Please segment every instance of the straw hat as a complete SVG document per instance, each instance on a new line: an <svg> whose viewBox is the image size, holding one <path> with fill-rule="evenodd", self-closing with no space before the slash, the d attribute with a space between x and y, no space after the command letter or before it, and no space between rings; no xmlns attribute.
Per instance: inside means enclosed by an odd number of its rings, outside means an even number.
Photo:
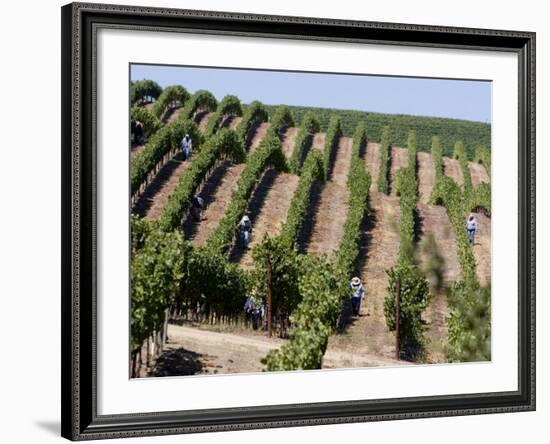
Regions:
<svg viewBox="0 0 550 444"><path fill-rule="evenodd" d="M357 277L353 277L351 281L351 284L355 286L358 286L361 282L360 278L356 276Z"/></svg>

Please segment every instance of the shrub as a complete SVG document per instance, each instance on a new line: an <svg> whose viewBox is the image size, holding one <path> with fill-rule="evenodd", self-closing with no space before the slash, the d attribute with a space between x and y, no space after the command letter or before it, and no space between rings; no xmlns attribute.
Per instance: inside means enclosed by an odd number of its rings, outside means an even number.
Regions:
<svg viewBox="0 0 550 444"><path fill-rule="evenodd" d="M162 127L162 123L160 121L155 115L145 108L141 107L132 107L130 113L130 123L131 133L134 133L135 129L136 121L140 121L143 125L145 137L149 137Z"/></svg>
<svg viewBox="0 0 550 444"><path fill-rule="evenodd" d="M293 173L300 174L302 164L306 155L307 145L310 144L313 133L319 132L319 124L313 113L306 113L303 119L298 132L290 161L290 168Z"/></svg>
<svg viewBox="0 0 550 444"><path fill-rule="evenodd" d="M153 107L152 111L155 116L160 119L164 113L167 108L174 104L179 104L179 106L183 106L186 101L190 98L190 94L188 93L186 89L179 85L174 85L168 87L164 89L156 101Z"/></svg>
<svg viewBox="0 0 550 444"><path fill-rule="evenodd" d="M258 101L255 101L248 105L241 121L237 127L236 130L244 141L248 142L248 137L250 129L255 125L268 120L268 115L266 110L262 103Z"/></svg>
<svg viewBox="0 0 550 444"><path fill-rule="evenodd" d="M214 115L210 117L204 132L206 136L211 136L216 133L219 129L224 120L230 116L242 116L242 109L241 104L239 100L236 96L232 95L226 95L220 102Z"/></svg>
<svg viewBox="0 0 550 444"><path fill-rule="evenodd" d="M186 120L194 118L196 113L201 112L212 112L216 110L218 104L216 99L212 93L208 91L204 90L197 90L185 104L183 109L180 115L180 119Z"/></svg>
<svg viewBox="0 0 550 444"><path fill-rule="evenodd" d="M389 176L391 164L391 140L390 129L389 127L385 127L382 133L382 136L380 144L380 164L378 182L378 191L385 194L389 194Z"/></svg>

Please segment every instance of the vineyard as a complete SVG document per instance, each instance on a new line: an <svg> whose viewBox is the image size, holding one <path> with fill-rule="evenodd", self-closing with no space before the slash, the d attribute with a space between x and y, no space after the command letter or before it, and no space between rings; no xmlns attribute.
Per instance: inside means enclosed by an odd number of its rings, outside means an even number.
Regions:
<svg viewBox="0 0 550 444"><path fill-rule="evenodd" d="M131 133L131 350L130 375L137 377L376 366L490 360L491 236L490 125L464 121L309 108L265 105L257 101L244 105L232 94L219 101L205 89L191 94L181 85L162 88L150 81L132 82L130 119ZM352 316L350 280L359 276L365 291L358 316ZM251 240L246 248L237 227L244 214L251 218ZM473 213L479 226L473 246L466 231L466 218ZM184 159L179 144L185 134L192 136L192 151ZM193 206L194 195L205 203L198 216ZM245 313L244 306L252 295L256 311ZM142 140L135 140L137 121L143 125Z"/></svg>

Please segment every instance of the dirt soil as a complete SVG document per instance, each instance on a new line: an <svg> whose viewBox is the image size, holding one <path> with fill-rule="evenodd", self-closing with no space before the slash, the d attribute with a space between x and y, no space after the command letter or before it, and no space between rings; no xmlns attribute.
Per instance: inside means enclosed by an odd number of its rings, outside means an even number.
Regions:
<svg viewBox="0 0 550 444"><path fill-rule="evenodd" d="M223 333L195 327L175 325L171 323L168 327L168 337L166 345L152 372L151 376L170 376L227 374L261 372L265 370L265 366L260 362L270 350L276 349L285 344L286 340L275 337L269 338L263 333L244 331L227 332ZM323 358L323 368L343 368L400 365L405 363L366 354L359 356L355 354L337 351L327 351Z"/></svg>
<svg viewBox="0 0 550 444"><path fill-rule="evenodd" d="M216 227L223 216L233 193L236 190L240 176L245 167L245 163L235 165L228 161L226 161L216 168L198 195L204 199L205 207L202 216L202 221L198 222L193 219L191 214L184 223L184 231L186 238L190 240L194 246L203 246Z"/></svg>
<svg viewBox="0 0 550 444"><path fill-rule="evenodd" d="M173 108L169 108L164 114L161 119L164 125L166 125L176 121L179 117L182 111L183 111L183 107L175 107Z"/></svg>
<svg viewBox="0 0 550 444"><path fill-rule="evenodd" d="M272 124L268 122L263 122L251 130L255 132L254 133L251 139L249 144L248 149L249 154L253 153L267 134L268 131Z"/></svg>
<svg viewBox="0 0 550 444"><path fill-rule="evenodd" d="M299 176L279 172L273 169L269 169L263 176L253 194L248 207L253 228L249 249L245 252L242 248L240 243L236 243L231 254L231 261L238 262L245 268L249 268L253 266L252 252L253 248L262 241L265 235L275 236L279 233L286 219L292 197L298 185L299 180Z"/></svg>
<svg viewBox="0 0 550 444"><path fill-rule="evenodd" d="M473 249L477 267L477 274L481 285L485 286L491 282L491 219L482 213L473 213L478 223L478 230L475 237L475 243Z"/></svg>
<svg viewBox="0 0 550 444"><path fill-rule="evenodd" d="M343 233L343 228L347 217L349 194L347 186L347 179L351 164L352 139L348 137L341 137L338 143L331 177L324 185L318 199L313 196L313 200L318 200L317 206L314 217L305 223L312 223L311 235L307 244L307 252L316 255L332 255L338 249ZM313 143L316 148L315 141L315 137ZM324 146L324 136L322 142Z"/></svg>
<svg viewBox="0 0 550 444"><path fill-rule="evenodd" d="M195 122L197 123L200 130L204 130L205 129L209 119L215 113L211 112L200 112L202 113L198 113L195 117Z"/></svg>
<svg viewBox="0 0 550 444"><path fill-rule="evenodd" d="M281 138L282 144L282 148L286 158L290 159L294 148L295 141L298 131L298 127L288 127L284 132Z"/></svg>
<svg viewBox="0 0 550 444"><path fill-rule="evenodd" d="M394 184L398 170L402 168L406 168L408 164L408 150L404 148L392 147L391 152L391 166L390 171L391 185L390 189L392 195L396 195L396 188Z"/></svg>
<svg viewBox="0 0 550 444"><path fill-rule="evenodd" d="M453 179L458 185L462 186L464 182L463 176L459 161L457 160L446 157L443 157L443 164L444 174L449 177Z"/></svg>
<svg viewBox="0 0 550 444"><path fill-rule="evenodd" d="M313 137L311 147L317 149L321 151L324 151L324 147L326 138L326 133L315 133Z"/></svg>
<svg viewBox="0 0 550 444"><path fill-rule="evenodd" d="M468 166L469 168L472 181L472 186L475 188L482 183L490 183L490 179L484 166L484 165L478 163L472 162L468 162Z"/></svg>
<svg viewBox="0 0 550 444"><path fill-rule="evenodd" d="M134 211L142 217L144 217L148 220L158 220L160 217L170 197L178 185L180 177L192 162L192 158L186 161L182 160L181 153L178 153L173 159L166 163L148 186L144 193L140 197L134 207Z"/></svg>
<svg viewBox="0 0 550 444"><path fill-rule="evenodd" d="M377 192L378 187L377 183L379 174L379 168L380 144L368 142L366 150L366 160L367 168L370 174L371 178L371 183L370 187L369 194L372 195Z"/></svg>

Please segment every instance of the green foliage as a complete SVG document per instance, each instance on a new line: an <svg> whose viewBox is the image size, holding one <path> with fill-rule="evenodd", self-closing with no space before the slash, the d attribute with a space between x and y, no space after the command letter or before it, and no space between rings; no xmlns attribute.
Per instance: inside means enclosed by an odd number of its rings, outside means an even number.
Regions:
<svg viewBox="0 0 550 444"><path fill-rule="evenodd" d="M132 255L131 268L131 352L133 356L139 350L144 340L156 330L160 330L164 322L165 311L171 303L183 277L184 262L187 258L188 252L180 233L173 232L167 233L157 228L150 231L141 249Z"/></svg>
<svg viewBox="0 0 550 444"><path fill-rule="evenodd" d="M483 164L486 170L488 175L490 176L491 172L491 154L489 149L488 149L484 146L481 145L477 147L475 151L475 155L473 160L478 163Z"/></svg>
<svg viewBox="0 0 550 444"><path fill-rule="evenodd" d="M297 306L301 299L298 285L299 279L303 272L304 262L304 256L299 254L293 250L289 250L280 236L274 237L267 236L253 249L253 257L255 265L255 269L253 273L253 281L257 296L264 301L267 300L267 280L269 263L271 264L272 276L272 304L274 313L281 312L284 316L288 316Z"/></svg>
<svg viewBox="0 0 550 444"><path fill-rule="evenodd" d="M271 119L270 117L271 125L271 130L276 132L278 134L285 128L291 127L295 125L295 122L291 110L286 106L280 106L275 109L273 115L270 110Z"/></svg>
<svg viewBox="0 0 550 444"><path fill-rule="evenodd" d="M470 193L472 190L472 185L471 176L468 164L468 161L465 149L463 143L459 141L455 145L453 154L453 158L458 160L460 164L464 181L464 185L463 185L465 193Z"/></svg>
<svg viewBox="0 0 550 444"><path fill-rule="evenodd" d="M329 168L331 163L334 159L339 140L342 135L341 124L341 119L337 116L333 116L330 120L328 129L327 129L324 148L324 167L325 179L328 179Z"/></svg>
<svg viewBox="0 0 550 444"><path fill-rule="evenodd" d="M215 113L209 119L207 125L205 129L205 135L210 136L216 133L219 129L224 120L230 116L242 116L242 109L241 104L237 96L231 95L226 95L220 102Z"/></svg>
<svg viewBox="0 0 550 444"><path fill-rule="evenodd" d="M417 151L416 136L416 132L410 129L408 136L407 144L408 154L408 167L412 169L416 175L417 159Z"/></svg>
<svg viewBox="0 0 550 444"><path fill-rule="evenodd" d="M389 329L393 331L396 327L396 309L397 283L400 282L400 329L401 347L406 353L408 358L415 359L421 358L426 340L424 335L426 328L425 323L422 319L422 313L428 307L430 300L429 286L427 281L414 264L406 260L400 260L398 265L387 271L389 279L388 294L384 302L384 311L386 323Z"/></svg>
<svg viewBox="0 0 550 444"><path fill-rule="evenodd" d="M482 288L474 282L469 283L462 281L454 284L450 289L448 298L450 309L450 315L448 319L449 361L454 362L487 361L491 359L491 286Z"/></svg>
<svg viewBox="0 0 550 444"><path fill-rule="evenodd" d="M311 190L315 180L322 180L324 175L322 154L317 150L311 150L308 154L302 168L302 171L297 188L292 198L286 220L281 230L280 235L285 246L290 250L295 248L295 244L298 234L308 210Z"/></svg>
<svg viewBox="0 0 550 444"><path fill-rule="evenodd" d="M443 167L442 152L441 148L440 139L438 136L433 136L432 139L431 151L434 164L436 183L440 179L443 174Z"/></svg>
<svg viewBox="0 0 550 444"><path fill-rule="evenodd" d="M290 162L290 169L295 174L300 174L301 169L308 146L311 142L313 134L319 131L319 123L315 116L311 113L306 113L301 124L296 138Z"/></svg>
<svg viewBox="0 0 550 444"><path fill-rule="evenodd" d="M206 306L208 312L212 311L219 315L226 315L237 314L241 312L246 300L248 291L246 274L235 264L230 263L225 256L213 254L204 248L198 248L193 250L188 260L185 274L186 278L180 296L181 300L187 304L192 305L199 303Z"/></svg>
<svg viewBox="0 0 550 444"><path fill-rule="evenodd" d="M486 183L482 183L472 191L468 194L466 204L466 212L476 212L480 210L490 217L491 215L491 186Z"/></svg>
<svg viewBox="0 0 550 444"><path fill-rule="evenodd" d="M208 250L216 254L223 254L227 252L232 245L237 226L239 221L244 214L248 205L248 201L254 189L266 168L270 167L274 167L280 170L286 170L286 160L282 148L281 143L275 134L269 133L262 141L256 150L247 160L246 166L241 175L236 189L231 196L231 200L223 217L216 228L207 241L207 246Z"/></svg>
<svg viewBox="0 0 550 444"><path fill-rule="evenodd" d="M322 357L326 350L327 343L341 306L341 296L337 289L338 283L329 263L323 258L308 257L307 271L299 280L299 292L302 298L299 305L291 317L291 321L294 326L292 340L279 349L270 351L263 362L267 365L268 371L319 369L322 363Z"/></svg>
<svg viewBox="0 0 550 444"><path fill-rule="evenodd" d="M243 118L237 127L236 130L243 140L247 141L250 129L255 125L268 120L268 115L266 110L263 104L259 101L255 101L247 106L246 110L243 115Z"/></svg>
<svg viewBox="0 0 550 444"><path fill-rule="evenodd" d="M197 90L185 104L183 109L180 115L180 118L185 120L194 118L195 114L199 112L211 112L215 111L218 105L217 100L211 92L204 90Z"/></svg>
<svg viewBox="0 0 550 444"><path fill-rule="evenodd" d="M182 220L191 203L192 198L198 187L215 164L224 158L229 158L238 163L245 161L246 155L241 138L233 131L222 129L219 133L205 142L203 146L190 165L180 177L178 185L170 197L165 207L160 219L160 223L163 229L168 230L173 230L180 226Z"/></svg>
<svg viewBox="0 0 550 444"><path fill-rule="evenodd" d="M138 104L142 102L146 102L148 98L155 99L159 97L162 92L162 89L159 84L151 80L146 79L144 80L134 81L130 83L130 100L132 105Z"/></svg>
<svg viewBox="0 0 550 444"><path fill-rule="evenodd" d="M151 112L145 108L141 107L132 107L130 113L130 124L131 132L134 133L135 129L136 121L140 121L143 125L145 137L149 137L162 127L162 124L158 118Z"/></svg>
<svg viewBox="0 0 550 444"><path fill-rule="evenodd" d="M130 173L131 193L134 194L145 180L150 172L164 156L174 148L176 148L184 135L188 133L193 140L195 149L199 150L201 143L201 136L197 126L192 122L183 122L179 121L158 130L150 139L142 151L132 158L131 162Z"/></svg>
<svg viewBox="0 0 550 444"><path fill-rule="evenodd" d="M131 214L130 220L131 224L131 230L130 228L131 238L131 247L132 255L136 252L142 248L145 243L147 237L151 231L153 226L151 223L135 214Z"/></svg>
<svg viewBox="0 0 550 444"><path fill-rule="evenodd" d="M347 186L350 192L347 217L344 225L342 237L339 248L335 258L336 268L346 277L353 273L359 253L360 240L361 234L361 226L366 213L368 212L367 201L368 193L370 186L371 178L365 167L365 164L360 155L367 142L367 137L364 124L359 123L353 137L353 144L350 170L347 181Z"/></svg>
<svg viewBox="0 0 550 444"><path fill-rule="evenodd" d="M380 164L378 182L378 191L385 194L389 194L389 177L391 162L391 136L389 127L385 127L382 134L380 145Z"/></svg>
<svg viewBox="0 0 550 444"><path fill-rule="evenodd" d="M160 119L164 113L166 109L174 103L183 106L186 101L190 98L190 95L186 89L179 85L174 85L165 88L162 92L158 98L155 103L152 111L155 116Z"/></svg>
<svg viewBox="0 0 550 444"><path fill-rule="evenodd" d="M341 118L343 135L351 138L358 122L365 122L369 130L369 141L379 141L382 136L383 128L387 126L391 127L393 143L398 146L406 146L408 136L408 132L411 128L416 131L417 141L419 151L429 151L433 134L439 134L441 145L446 156L451 156L453 146L456 140L462 140L465 144L469 159L474 158L475 147L481 144L491 148L491 125L486 123L454 119L382 113L324 108L315 108L295 106L288 106L289 110L293 113L298 126L303 119L303 116L308 112L313 112L320 123L321 131L326 131L331 116L335 114ZM267 106L270 113L278 106Z"/></svg>

